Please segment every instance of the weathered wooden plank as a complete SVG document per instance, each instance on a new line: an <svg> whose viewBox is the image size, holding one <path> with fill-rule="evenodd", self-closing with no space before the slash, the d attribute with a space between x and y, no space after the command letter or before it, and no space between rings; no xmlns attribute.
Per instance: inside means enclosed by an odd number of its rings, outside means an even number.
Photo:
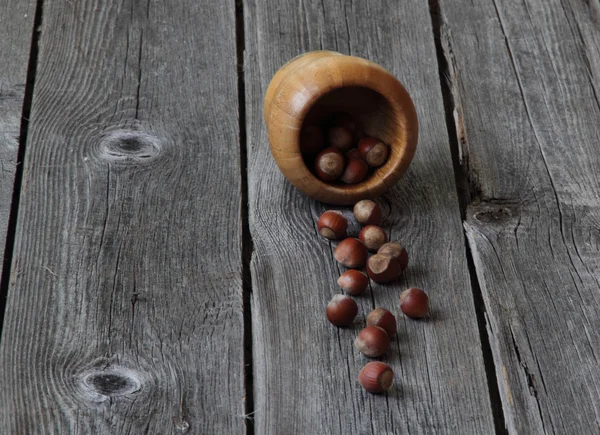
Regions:
<svg viewBox="0 0 600 435"><path fill-rule="evenodd" d="M24 99L27 71L35 11L35 2L19 0L3 2L0 6L0 68L0 259L3 258L9 218L17 160L20 132L22 108ZM2 277L3 266L0 262L0 281Z"/></svg>
<svg viewBox="0 0 600 435"><path fill-rule="evenodd" d="M106 1L45 2L38 65L25 165L10 291L0 352L0 425L6 433L237 433L244 432L243 329L241 267L240 169L236 82L235 5L231 2Z"/></svg>
<svg viewBox="0 0 600 435"><path fill-rule="evenodd" d="M466 163L479 197L469 210L466 227L487 309L489 331L507 426L511 433L598 433L600 429L600 372L597 358L600 351L600 252L600 195L598 125L600 114L597 95L600 60L597 54L600 41L598 2L518 0L498 0L473 3L469 1L444 2L441 8L446 25L443 32L457 107L457 119Z"/></svg>
<svg viewBox="0 0 600 435"><path fill-rule="evenodd" d="M324 2L260 1L245 2L249 185L250 225L255 248L252 263L253 294L252 299L256 433L492 433L494 429L465 254L464 243L441 96L432 30L426 1ZM340 271L332 257L332 247L316 234L315 221L326 207L301 195L282 178L269 152L262 114L262 100L270 78L287 60L305 51L324 48L365 57L386 66L404 82L416 103L421 123L418 153L407 175L392 192L383 197L386 230L407 244L412 257L409 270L401 281L393 285L375 288L372 296L358 298L361 316L352 328L337 330L327 322L323 310L331 297L340 291L335 282ZM400 334L386 360L393 366L398 384L386 397L365 394L356 380L360 368L368 361L353 349L353 341L369 310L378 305L399 312L399 292L408 286L421 286L431 293L433 314L429 322L399 321Z"/></svg>

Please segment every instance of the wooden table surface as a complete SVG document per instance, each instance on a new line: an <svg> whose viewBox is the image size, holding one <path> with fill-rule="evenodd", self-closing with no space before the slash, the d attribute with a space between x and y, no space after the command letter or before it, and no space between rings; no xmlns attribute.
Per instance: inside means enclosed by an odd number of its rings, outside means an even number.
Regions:
<svg viewBox="0 0 600 435"><path fill-rule="evenodd" d="M0 2L0 252L5 252L0 284L0 434L164 434L442 434L600 434L600 0L240 0L216 1L4 0ZM315 221L329 207L303 196L286 182L270 156L261 105L270 78L290 57L321 48L367 58L386 67L403 82L415 101L420 121L418 153L404 178L382 198L385 230L408 247L412 263L398 283L373 287L368 296L357 298L361 314L352 328L337 330L325 320L324 306L339 290L332 245L317 235ZM368 310L380 305L398 312L400 292L408 286L424 287L431 295L431 317L418 323L399 316L399 334L385 360L395 370L396 384L387 395L365 394L355 378L367 360L351 346Z"/></svg>

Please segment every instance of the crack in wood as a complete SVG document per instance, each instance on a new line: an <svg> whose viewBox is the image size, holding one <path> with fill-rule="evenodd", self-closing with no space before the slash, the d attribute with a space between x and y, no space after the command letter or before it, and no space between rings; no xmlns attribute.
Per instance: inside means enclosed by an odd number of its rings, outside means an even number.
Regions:
<svg viewBox="0 0 600 435"><path fill-rule="evenodd" d="M526 381L528 386L529 392L536 402L540 420L544 433L547 433L540 403L535 383L535 376L529 369L525 361L522 359L520 350L513 332L511 328L510 332L511 334L512 344L518 363L521 367L525 376ZM530 351L533 355L533 351L530 347Z"/></svg>
<svg viewBox="0 0 600 435"><path fill-rule="evenodd" d="M14 284L13 278L19 275L12 272L16 230L21 193L26 187L26 173L24 174L23 166L27 144L30 118L38 64L39 43L41 36L41 30L43 14L43 0L37 0L31 33L31 39L26 76L26 83L24 87L19 136L12 195L8 217L7 229L3 252L0 252L2 260L0 267L0 337L2 332L8 292L10 285ZM18 270L16 260L13 268ZM9 96L12 91L8 90ZM0 238L5 236L1 233Z"/></svg>
<svg viewBox="0 0 600 435"><path fill-rule="evenodd" d="M451 31L444 21L441 11L440 0L429 0L429 6L438 63L440 82L446 115L446 124L450 141L450 149L452 157L459 205L463 220L467 219L467 209L474 200L479 200L482 196L482 189L479 183L477 173L470 165L467 133L463 113L460 88L459 69L453 49ZM506 434L507 430L504 409L500 395L498 378L496 372L496 366L491 348L491 332L487 329L489 324L487 310L477 275L470 244L465 230L464 234L465 240L464 246L476 312L477 322L493 417L496 434Z"/></svg>
<svg viewBox="0 0 600 435"><path fill-rule="evenodd" d="M254 420L251 416L256 412L254 401L254 367L252 343L253 338L252 331L252 280L251 265L255 253L253 239L249 224L249 196L248 173L248 153L246 123L247 123L246 110L245 61L245 21L244 0L235 0L235 18L237 78L238 118L238 128L240 151L239 157L240 161L241 193L240 216L242 231L241 237L242 247L242 302L244 331L243 336L244 351L243 356L244 395L243 399L244 407L244 417L246 435L254 435Z"/></svg>
<svg viewBox="0 0 600 435"><path fill-rule="evenodd" d="M139 119L140 92L142 76L142 64L143 42L143 28L140 31L140 38L138 56L138 70L137 79L136 94L135 99L136 97L135 112L135 119Z"/></svg>

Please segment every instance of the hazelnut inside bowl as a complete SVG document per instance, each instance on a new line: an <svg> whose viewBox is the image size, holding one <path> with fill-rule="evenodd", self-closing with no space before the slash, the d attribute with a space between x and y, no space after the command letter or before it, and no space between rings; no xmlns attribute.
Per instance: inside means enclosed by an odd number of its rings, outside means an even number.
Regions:
<svg viewBox="0 0 600 435"><path fill-rule="evenodd" d="M296 187L307 195L323 202L334 204L352 204L362 199L377 197L393 186L408 168L415 152L418 136L418 122L414 106L408 93L397 79L381 66L367 60L332 52L319 51L307 53L292 60L279 70L272 80L266 94L264 112L272 154L283 175ZM363 135L378 138L389 147L389 156L382 166L371 169L365 179L355 184L347 184L340 180L324 181L316 175L314 165L314 157L301 152L301 134L304 129L315 125L323 129L325 138L330 120L340 113L347 114L357 123Z"/></svg>

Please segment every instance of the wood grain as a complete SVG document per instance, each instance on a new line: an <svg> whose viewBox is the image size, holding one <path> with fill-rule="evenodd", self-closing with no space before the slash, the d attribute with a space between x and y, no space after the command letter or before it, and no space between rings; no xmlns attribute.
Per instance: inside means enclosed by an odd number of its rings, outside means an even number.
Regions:
<svg viewBox="0 0 600 435"><path fill-rule="evenodd" d="M307 2L252 0L245 3L246 37L246 71L250 225L255 249L251 264L253 288L252 300L255 422L256 433L375 433L492 433L494 429L465 254L465 249L445 122L430 18L426 1ZM330 207L311 201L286 182L270 154L262 114L263 97L272 75L287 61L302 52L317 49L329 49L370 59L390 70L405 84L417 106L421 134L416 156L406 176L381 200L385 210L385 229L408 246L412 261L404 278L394 285L374 287L372 294L358 298L360 316L351 328L338 330L327 322L324 312L327 303L340 290L335 283L340 271L333 259L331 245L318 236L315 226L320 213ZM431 294L432 317L425 323L399 319L399 335L385 361L391 364L396 374L396 386L386 396L367 395L356 382L358 371L368 361L354 350L352 343L369 310L380 305L398 313L400 291L408 286L421 286ZM358 227L354 224L351 233L357 235Z"/></svg>
<svg viewBox="0 0 600 435"><path fill-rule="evenodd" d="M239 433L244 431L243 330L241 266L240 175L234 3L184 1L175 3L130 1L84 1L68 2L45 1L37 73L26 157L10 289L0 353L0 425L6 433L80 433L84 434L143 433Z"/></svg>
<svg viewBox="0 0 600 435"><path fill-rule="evenodd" d="M0 3L0 70L0 259L3 258L15 176L20 134L21 120L27 75L27 71L35 11L35 2L19 0L11 0ZM0 281L2 277L2 263L0 263Z"/></svg>
<svg viewBox="0 0 600 435"><path fill-rule="evenodd" d="M468 1L442 2L444 46L451 68L450 80L455 93L457 128L463 148L463 163L467 166L474 189L478 194L468 212L466 227L487 311L488 327L507 427L510 433L598 433L600 429L600 336L596 333L600 328L600 195L598 126L600 111L597 91L600 77L600 36L598 3L577 1L498 0L474 3Z"/></svg>

